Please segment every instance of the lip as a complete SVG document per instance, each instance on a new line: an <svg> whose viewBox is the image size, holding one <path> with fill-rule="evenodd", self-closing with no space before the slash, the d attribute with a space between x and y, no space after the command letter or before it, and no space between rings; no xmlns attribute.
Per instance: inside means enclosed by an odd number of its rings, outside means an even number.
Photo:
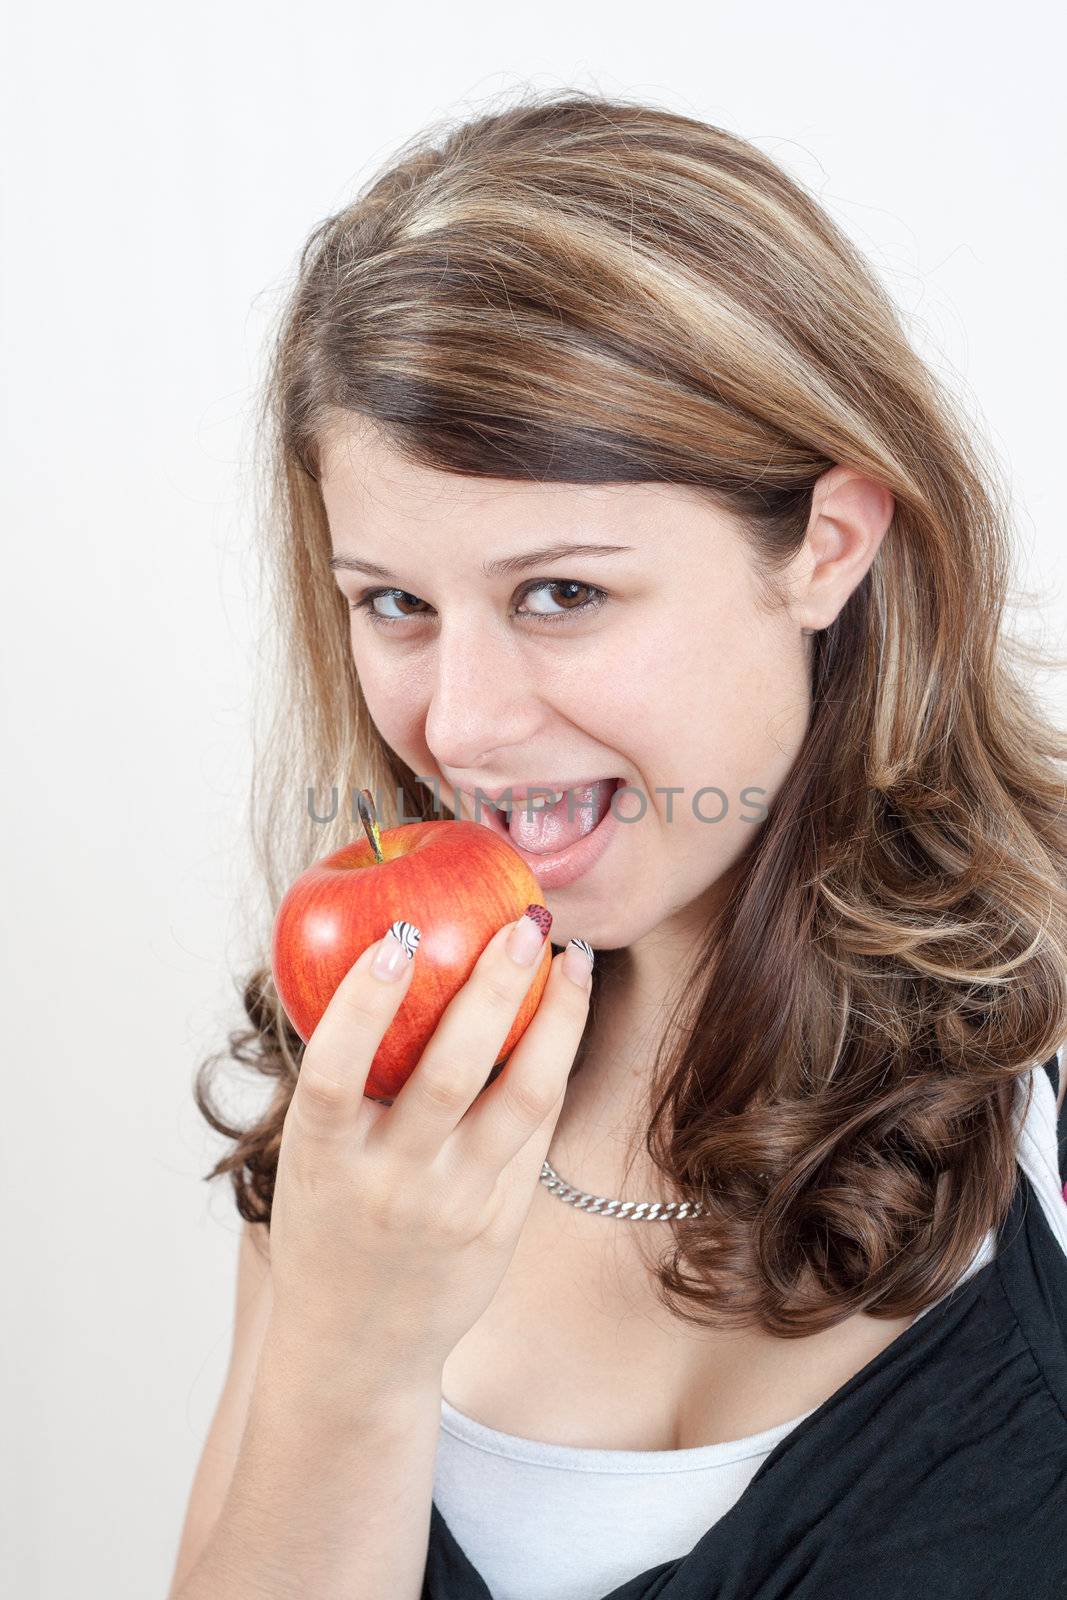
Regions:
<svg viewBox="0 0 1067 1600"><path fill-rule="evenodd" d="M480 808L479 824L490 828L504 838L526 863L544 890L562 888L587 873L605 851L621 825L610 803L605 815L593 830L562 850L534 854L522 848L512 839L506 823L499 813L490 807ZM567 784L549 784L530 786L537 788L580 788L602 779L592 778L582 782ZM626 781L620 776L616 780L614 794ZM488 799L493 792L482 788L481 793ZM507 788L495 791L497 798L507 792Z"/></svg>
<svg viewBox="0 0 1067 1600"><path fill-rule="evenodd" d="M477 793L487 802L495 804L505 795L511 795L516 801L524 799L530 791L539 794L546 790L561 791L585 788L603 780L606 775L600 773L571 779L555 780L542 779L524 785L516 784L493 787L478 785L476 789L454 785L450 786L464 795L473 803Z"/></svg>

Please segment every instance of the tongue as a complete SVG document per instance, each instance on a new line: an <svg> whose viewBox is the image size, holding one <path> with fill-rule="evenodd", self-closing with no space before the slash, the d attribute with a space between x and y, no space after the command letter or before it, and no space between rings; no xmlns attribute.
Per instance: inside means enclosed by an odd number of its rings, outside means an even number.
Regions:
<svg viewBox="0 0 1067 1600"><path fill-rule="evenodd" d="M557 804L535 810L530 808L526 800L517 800L513 803L509 818L509 835L516 845L533 853L543 853L561 850L592 831L607 813L617 780L609 777L587 787L568 791Z"/></svg>

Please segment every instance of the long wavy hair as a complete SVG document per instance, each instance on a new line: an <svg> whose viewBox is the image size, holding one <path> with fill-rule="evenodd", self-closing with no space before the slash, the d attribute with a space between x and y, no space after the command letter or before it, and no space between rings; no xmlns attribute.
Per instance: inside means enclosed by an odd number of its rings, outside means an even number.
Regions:
<svg viewBox="0 0 1067 1600"><path fill-rule="evenodd" d="M950 1289L1009 1206L1015 1182L1014 1082L1067 1037L1065 737L1036 698L1029 669L1061 662L1005 629L1013 555L1011 495L976 427L909 345L898 311L860 254L805 189L741 136L665 109L570 90L529 96L456 125L431 125L307 238L272 341L255 434L263 449L259 509L278 649L265 738L257 743L248 817L263 896L262 958L239 984L248 1022L197 1069L195 1099L206 1120L232 1144L205 1179L230 1174L240 1216L269 1226L280 1135L304 1048L277 999L267 954L273 910L296 874L358 833L344 804L330 822L313 821L304 793L370 787L385 799L384 826L442 815L425 786L382 740L368 714L350 652L348 609L327 568L332 545L318 483L318 446L340 419L359 413L413 462L450 473L546 482L686 484L735 516L773 599L777 576L804 540L816 479L844 462L889 488L896 512L871 567L835 620L811 639L811 715L803 745L699 949L650 1072L645 1148L672 1193L703 1201L703 1216L673 1222L655 1269L662 1304L695 1327L759 1326L782 1338L815 1333L858 1311L885 1318L913 1314ZM212 1100L214 1073L233 1058L274 1082L251 1126L236 1126ZM598 954L587 1041L619 971L624 951Z"/></svg>

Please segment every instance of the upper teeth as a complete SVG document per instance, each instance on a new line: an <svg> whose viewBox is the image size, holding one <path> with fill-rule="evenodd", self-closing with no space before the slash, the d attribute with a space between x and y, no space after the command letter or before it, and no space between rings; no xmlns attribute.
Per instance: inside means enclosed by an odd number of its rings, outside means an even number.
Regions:
<svg viewBox="0 0 1067 1600"><path fill-rule="evenodd" d="M567 791L553 791L549 793L543 793L526 797L521 797L510 800L502 800L496 803L496 809L507 811L513 807L526 806L533 810L541 809L558 803L564 796Z"/></svg>

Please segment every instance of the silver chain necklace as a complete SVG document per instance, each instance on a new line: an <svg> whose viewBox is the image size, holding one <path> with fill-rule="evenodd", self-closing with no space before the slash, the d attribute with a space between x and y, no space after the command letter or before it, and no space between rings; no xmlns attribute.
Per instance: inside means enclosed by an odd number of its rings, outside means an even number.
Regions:
<svg viewBox="0 0 1067 1600"><path fill-rule="evenodd" d="M545 1158L539 1180L557 1197L578 1209L623 1220L670 1220L674 1218L696 1217L703 1213L702 1203L689 1201L653 1202L636 1202L628 1200L608 1199L577 1190L563 1180Z"/></svg>

